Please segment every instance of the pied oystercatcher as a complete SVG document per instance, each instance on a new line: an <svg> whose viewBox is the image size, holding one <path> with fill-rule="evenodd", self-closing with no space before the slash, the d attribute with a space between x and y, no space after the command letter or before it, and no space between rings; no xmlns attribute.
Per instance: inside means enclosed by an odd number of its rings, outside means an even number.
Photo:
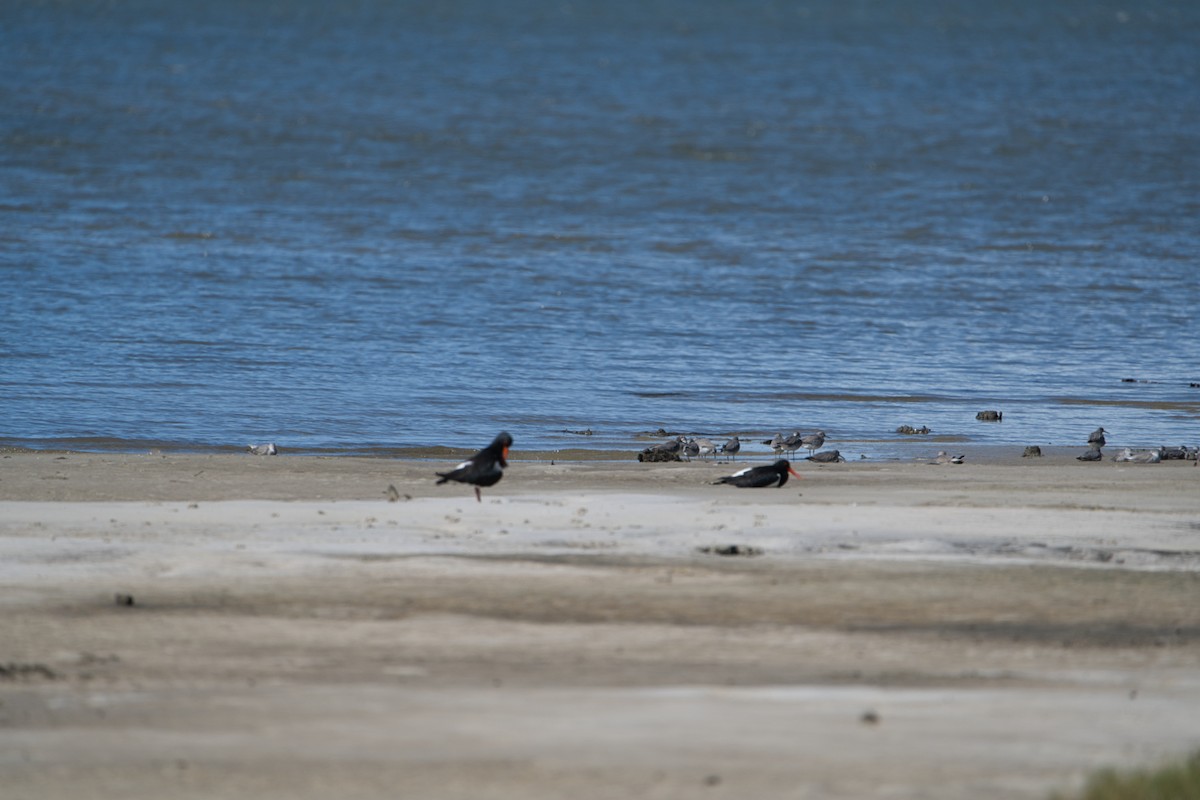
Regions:
<svg viewBox="0 0 1200 800"><path fill-rule="evenodd" d="M787 482L789 473L798 479L803 479L800 475L794 471L786 459L780 459L772 464L748 468L742 470L732 475L720 478L713 484L728 484L743 488L752 488L781 487Z"/></svg>
<svg viewBox="0 0 1200 800"><path fill-rule="evenodd" d="M477 501L481 502L481 493L480 488L494 485L500 481L503 476L503 468L507 466L507 456L513 441L512 436L506 432L500 432L490 444L465 461L458 465L452 471L435 473L439 478L437 485L452 481L473 484Z"/></svg>

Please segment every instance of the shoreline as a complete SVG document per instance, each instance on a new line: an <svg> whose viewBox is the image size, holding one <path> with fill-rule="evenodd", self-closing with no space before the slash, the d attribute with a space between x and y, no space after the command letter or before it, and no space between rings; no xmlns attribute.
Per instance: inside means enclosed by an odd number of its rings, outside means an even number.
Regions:
<svg viewBox="0 0 1200 800"><path fill-rule="evenodd" d="M0 500L100 501L257 499L272 500L336 499L373 500L387 496L388 485L411 497L452 497L469 495L469 487L455 484L436 486L435 472L451 467L473 450L427 459L332 456L223 454L41 452L0 454ZM1080 488L1091 494L1107 493L1098 507L1124 504L1147 512L1155 502L1163 509L1190 508L1189 488L1200 482L1198 462L1177 460L1151 464L1105 461L1090 463L1075 460L1076 448L1047 448L1042 457L1026 458L1006 447L973 450L963 464L934 464L927 458L898 461L854 460L836 464L818 464L801 458L791 463L807 482L793 482L779 492L786 494L806 490L836 491L830 496L809 496L819 502L878 502L877 492L886 492L891 502L906 505L905 488L949 497L965 489L984 494L987 503L1011 505L1025 503L1024 497L1002 497L1007 491L1020 491L1040 500L1033 505L1071 504L1077 501L1060 496ZM599 490L693 492L714 497L767 499L771 493L712 486L713 481L745 467L770 462L773 457L642 463L633 458L585 460L538 458L536 454L513 452L503 480L483 492L486 499L551 490L584 491ZM868 496L855 493L860 485Z"/></svg>
<svg viewBox="0 0 1200 800"><path fill-rule="evenodd" d="M1075 457L1087 451L1087 444L1061 445L1036 442L1014 443L981 442L960 434L931 434L898 439L885 437L844 441L827 441L821 451L839 450L848 461L868 461L876 463L903 463L931 458L940 450L965 454L970 458L990 462L1001 462L1020 457L1028 445L1037 445L1045 456ZM49 454L54 455L135 456L224 456L249 455L247 445L191 445L168 442L148 441L137 446L97 447L63 446L33 447L21 444L0 444L0 456ZM358 458L403 461L455 461L468 457L480 448L437 445L405 446L372 446L360 448L293 448L276 440L279 456L313 458ZM621 445L589 446L584 445L550 448L516 448L511 451L511 461L591 462L596 461L636 461L643 448L667 441L672 437L646 436ZM743 438L738 460L773 460L778 457L756 438ZM1112 444L1105 448L1105 461L1128 446L1135 451L1178 444L1164 443L1155 446ZM802 449L789 457L802 462L809 453ZM728 437L709 437L719 445Z"/></svg>

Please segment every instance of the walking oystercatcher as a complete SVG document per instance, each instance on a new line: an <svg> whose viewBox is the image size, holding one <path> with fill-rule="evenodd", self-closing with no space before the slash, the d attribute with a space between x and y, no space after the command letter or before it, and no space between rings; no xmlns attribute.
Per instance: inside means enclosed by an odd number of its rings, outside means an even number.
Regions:
<svg viewBox="0 0 1200 800"><path fill-rule="evenodd" d="M513 437L506 432L500 432L488 446L457 466L451 471L443 473L435 473L439 478L437 486L450 481L473 484L477 501L481 502L481 493L480 488L494 485L500 481L503 476L503 468L507 466L507 458L509 449L513 443Z"/></svg>
<svg viewBox="0 0 1200 800"><path fill-rule="evenodd" d="M786 459L781 459L770 465L765 465L744 469L732 475L720 478L713 484L728 484L743 488L752 488L781 487L787 482L789 473L798 479L803 479L800 475L794 471Z"/></svg>

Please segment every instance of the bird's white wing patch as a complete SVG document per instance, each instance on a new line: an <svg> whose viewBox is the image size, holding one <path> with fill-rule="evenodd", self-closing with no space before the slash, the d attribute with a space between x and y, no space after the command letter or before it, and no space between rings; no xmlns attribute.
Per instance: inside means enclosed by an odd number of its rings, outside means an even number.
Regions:
<svg viewBox="0 0 1200 800"><path fill-rule="evenodd" d="M455 469L462 469L471 466L473 463L473 461L469 460L461 463L456 466Z"/></svg>
<svg viewBox="0 0 1200 800"><path fill-rule="evenodd" d="M750 472L754 467L747 467L735 473L731 477L738 477L746 474Z"/></svg>

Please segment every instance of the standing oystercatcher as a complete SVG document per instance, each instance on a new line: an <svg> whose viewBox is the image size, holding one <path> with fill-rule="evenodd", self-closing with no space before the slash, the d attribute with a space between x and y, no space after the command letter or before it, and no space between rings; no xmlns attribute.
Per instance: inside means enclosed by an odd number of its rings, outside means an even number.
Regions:
<svg viewBox="0 0 1200 800"><path fill-rule="evenodd" d="M732 475L720 478L713 484L729 484L742 488L762 488L774 486L781 487L786 483L790 474L798 479L803 478L793 470L786 459L781 459L770 465L765 465L744 469Z"/></svg>
<svg viewBox="0 0 1200 800"><path fill-rule="evenodd" d="M503 476L503 468L507 466L507 458L509 449L513 443L513 438L506 432L501 432L488 446L457 466L451 471L443 473L435 473L439 478L437 485L452 481L474 485L477 501L481 502L480 488L494 485L500 481Z"/></svg>

